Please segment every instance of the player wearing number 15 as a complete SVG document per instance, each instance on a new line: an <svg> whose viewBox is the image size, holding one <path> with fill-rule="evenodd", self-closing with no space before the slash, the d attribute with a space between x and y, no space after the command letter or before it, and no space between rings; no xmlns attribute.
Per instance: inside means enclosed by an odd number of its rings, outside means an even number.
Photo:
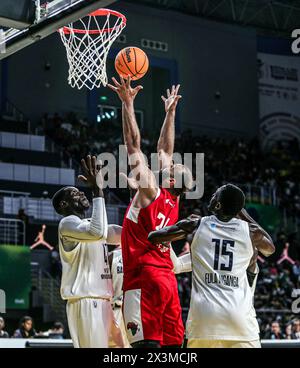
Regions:
<svg viewBox="0 0 300 368"><path fill-rule="evenodd" d="M181 96L177 95L179 87L173 86L171 91L167 90L167 98L163 97L166 112L166 116L157 146L161 164L162 178L161 183L157 183L154 175L147 166L143 157L140 145L140 133L136 122L134 110L134 99L142 87L131 88L129 77L126 82L122 79L120 84L114 79L115 86L110 86L118 95L122 101L123 117L123 133L128 152L129 161L133 176L137 183L136 194L128 208L123 222L122 239L122 246L124 270L124 302L123 306L125 323L129 341L133 347L181 346L183 340L184 330L181 315L181 310L177 288L177 282L173 272L174 267L170 257L170 247L161 244L153 245L148 241L148 233L168 225L174 224L178 221L179 198L182 193L191 188L192 178L190 171L182 165L172 165L175 131L175 111L177 103ZM178 174L184 177L184 185L176 188L176 178Z"/></svg>
<svg viewBox="0 0 300 368"><path fill-rule="evenodd" d="M191 244L192 268L193 272L192 281L192 290L189 314L187 324L188 347L193 348L226 347L260 347L259 336L259 329L253 304L253 297L250 286L253 281L247 277L247 272L257 251L266 256L271 255L275 249L271 238L248 214L243 208L245 200L244 193L237 187L230 183L219 188L212 197L209 208L213 215L205 217L193 217L180 221L176 225L159 230L149 234L149 239L154 243L184 238L189 234L193 234L193 240Z"/></svg>

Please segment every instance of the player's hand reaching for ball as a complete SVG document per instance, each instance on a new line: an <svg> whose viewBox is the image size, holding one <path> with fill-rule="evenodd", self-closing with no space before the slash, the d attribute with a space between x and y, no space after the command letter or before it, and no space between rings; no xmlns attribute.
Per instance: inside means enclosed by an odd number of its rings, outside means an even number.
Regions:
<svg viewBox="0 0 300 368"><path fill-rule="evenodd" d="M94 197L103 197L103 190L102 192L103 184L103 180L101 172L101 166L99 162L97 162L97 160L96 156L92 156L88 155L86 158L81 160L81 167L84 175L80 175L79 174L78 179L88 185L91 189Z"/></svg>
<svg viewBox="0 0 300 368"><path fill-rule="evenodd" d="M131 79L129 75L128 77L125 81L124 79L120 77L120 83L113 77L112 79L114 83L114 85L108 84L107 86L115 92L117 93L121 101L126 104L129 103L133 103L133 102L139 91L143 89L144 88L140 85L134 88L131 87Z"/></svg>
<svg viewBox="0 0 300 368"><path fill-rule="evenodd" d="M180 86L179 83L177 86L173 85L170 92L170 89L167 89L167 97L163 96L161 96L162 99L165 105L165 109L166 113L171 112L175 112L178 102L182 97L183 96L179 95L178 94Z"/></svg>

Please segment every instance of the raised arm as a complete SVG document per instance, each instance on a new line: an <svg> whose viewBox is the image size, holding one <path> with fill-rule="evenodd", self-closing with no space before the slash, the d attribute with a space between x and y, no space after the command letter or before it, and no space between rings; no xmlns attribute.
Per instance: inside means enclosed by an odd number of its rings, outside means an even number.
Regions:
<svg viewBox="0 0 300 368"><path fill-rule="evenodd" d="M89 242L93 241L106 240L108 231L107 217L103 192L102 187L103 182L99 164L97 162L95 156L87 156L86 160L82 159L81 164L83 175L79 175L78 179L85 183L91 188L93 195L93 207L91 220L90 222L81 219L75 215L68 216L62 219L59 225L59 235L68 241L64 242L67 251L71 251L77 246L78 242Z"/></svg>
<svg viewBox="0 0 300 368"><path fill-rule="evenodd" d="M137 123L134 108L134 103L132 99L130 102L122 104L122 123L124 142L126 146L127 150L129 156L133 154L142 153L141 146L141 138L139 129Z"/></svg>
<svg viewBox="0 0 300 368"><path fill-rule="evenodd" d="M108 83L108 87L117 93L122 103L122 122L124 141L128 151L128 155L141 152L141 141L140 132L137 123L135 115L134 106L134 101L139 91L144 88L140 85L134 88L131 87L131 80L129 76L126 81L121 77L119 82L114 78L112 78L114 85Z"/></svg>
<svg viewBox="0 0 300 368"><path fill-rule="evenodd" d="M171 91L168 88L167 93L167 97L161 96L165 106L165 113L166 111L165 119L163 125L161 129L160 135L157 146L157 150L159 157L159 161L160 169L163 169L171 165L174 151L175 137L175 121L177 102L183 97L177 94L181 85L174 86L173 84Z"/></svg>
<svg viewBox="0 0 300 368"><path fill-rule="evenodd" d="M120 83L113 77L114 86L109 84L108 86L117 93L122 102L122 121L124 140L127 150L132 175L137 184L139 192L148 199L151 200L156 196L158 188L154 175L148 167L141 149L141 143L140 132L136 120L134 108L134 101L137 94L144 87L139 86L132 88L130 83L132 83L129 76L125 82L122 78Z"/></svg>

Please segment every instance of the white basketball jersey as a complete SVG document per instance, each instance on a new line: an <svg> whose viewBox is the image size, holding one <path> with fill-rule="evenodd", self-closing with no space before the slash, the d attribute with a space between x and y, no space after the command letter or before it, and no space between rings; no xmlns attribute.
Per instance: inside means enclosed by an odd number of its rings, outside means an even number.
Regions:
<svg viewBox="0 0 300 368"><path fill-rule="evenodd" d="M122 305L123 301L123 289L122 291L123 283L123 267L122 252L121 247L120 249L114 250L112 253L113 257L112 260L111 271L112 275L113 289L114 293L113 302L120 306Z"/></svg>
<svg viewBox="0 0 300 368"><path fill-rule="evenodd" d="M239 219L235 218L228 222L221 222L214 216L202 218L191 245L192 263L193 268L192 279L192 290L190 308L187 323L187 338L192 339L253 341L259 338L259 329L253 305L253 296L247 278L246 272L253 254L253 248L249 231L248 223Z"/></svg>
<svg viewBox="0 0 300 368"><path fill-rule="evenodd" d="M102 298L110 299L113 296L111 275L108 258L107 246L103 241L77 242L77 246L72 251L66 251L63 246L63 242L64 241L59 232L59 249L61 258L62 266L61 295L63 299L75 299L87 297ZM88 219L84 219L83 222L89 221Z"/></svg>

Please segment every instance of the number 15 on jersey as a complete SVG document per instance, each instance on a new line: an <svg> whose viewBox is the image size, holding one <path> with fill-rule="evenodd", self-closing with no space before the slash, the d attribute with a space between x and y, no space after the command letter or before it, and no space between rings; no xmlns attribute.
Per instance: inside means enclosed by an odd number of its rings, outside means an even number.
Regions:
<svg viewBox="0 0 300 368"><path fill-rule="evenodd" d="M232 271L233 263L233 251L229 249L234 247L235 243L233 240L219 239L212 239L212 242L215 243L214 267L214 270L231 271ZM223 260L224 258L226 263L222 263L220 260L221 256Z"/></svg>

